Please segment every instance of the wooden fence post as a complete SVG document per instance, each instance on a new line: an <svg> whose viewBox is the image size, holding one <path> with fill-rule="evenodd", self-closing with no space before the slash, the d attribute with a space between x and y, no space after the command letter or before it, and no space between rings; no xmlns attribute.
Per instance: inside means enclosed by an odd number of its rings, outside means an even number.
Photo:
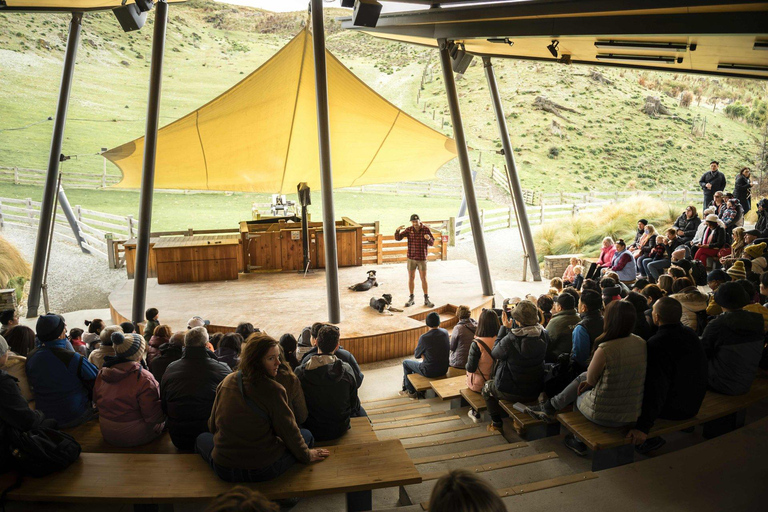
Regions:
<svg viewBox="0 0 768 512"><path fill-rule="evenodd" d="M376 240L377 260L377 265L381 265L383 261L383 235L378 232L378 225L377 228Z"/></svg>
<svg viewBox="0 0 768 512"><path fill-rule="evenodd" d="M135 238L134 231L134 219L132 215L127 215L126 218L128 226L129 238Z"/></svg>
<svg viewBox="0 0 768 512"><path fill-rule="evenodd" d="M687 190L683 190L683 202L686 203L688 202L688 192Z"/></svg>
<svg viewBox="0 0 768 512"><path fill-rule="evenodd" d="M456 221L455 217L450 217L449 220L448 230L449 236L449 246L456 246Z"/></svg>
<svg viewBox="0 0 768 512"><path fill-rule="evenodd" d="M441 260L447 260L447 248L448 244L444 241L441 233L440 237L441 241Z"/></svg>
<svg viewBox="0 0 768 512"><path fill-rule="evenodd" d="M29 221L30 226L34 226L35 221L33 215L33 209L32 202L31 198L27 198L26 201L26 210Z"/></svg>
<svg viewBox="0 0 768 512"><path fill-rule="evenodd" d="M484 220L485 214L484 209L480 209L480 224L484 229Z"/></svg>
<svg viewBox="0 0 768 512"><path fill-rule="evenodd" d="M576 216L579 212L579 208L578 204L574 203L572 209L572 216Z"/></svg>
<svg viewBox="0 0 768 512"><path fill-rule="evenodd" d="M511 228L514 226L515 220L515 211L513 205L509 205L509 214L508 227Z"/></svg>
<svg viewBox="0 0 768 512"><path fill-rule="evenodd" d="M78 221L82 222L82 216L81 207L80 205L76 205L75 207L75 211L76 217Z"/></svg>
<svg viewBox="0 0 768 512"><path fill-rule="evenodd" d="M545 211L545 202L543 197L543 195L541 199L540 210L540 224L544 225Z"/></svg>
<svg viewBox="0 0 768 512"><path fill-rule="evenodd" d="M14 184L17 185L19 184L19 178L18 171L18 167L14 166Z"/></svg>
<svg viewBox="0 0 768 512"><path fill-rule="evenodd" d="M114 241L114 235L111 233L105 233L104 237L106 241L107 247L106 251L108 262L109 268L114 269L118 268L116 260L117 260L116 253L117 252L116 245Z"/></svg>
<svg viewBox="0 0 768 512"><path fill-rule="evenodd" d="M375 221L374 224L374 234L377 235L379 234L380 230L380 221Z"/></svg>
<svg viewBox="0 0 768 512"><path fill-rule="evenodd" d="M4 222L2 205L2 201L0 199L0 228L1 230L4 226Z"/></svg>

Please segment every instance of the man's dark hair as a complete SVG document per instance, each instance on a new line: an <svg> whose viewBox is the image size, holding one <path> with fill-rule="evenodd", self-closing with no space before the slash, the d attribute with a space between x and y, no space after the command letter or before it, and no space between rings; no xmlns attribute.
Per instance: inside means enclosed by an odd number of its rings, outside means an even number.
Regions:
<svg viewBox="0 0 768 512"><path fill-rule="evenodd" d="M761 283L764 287L768 287L768 272L763 272L760 276L760 285Z"/></svg>
<svg viewBox="0 0 768 512"><path fill-rule="evenodd" d="M313 323L310 330L311 332L311 337L317 339L320 331L326 324L321 322L316 322L314 323Z"/></svg>
<svg viewBox="0 0 768 512"><path fill-rule="evenodd" d="M239 355L241 351L243 341L244 341L241 335L237 333L228 333L223 335L218 345L221 348L227 348L237 351L235 352Z"/></svg>
<svg viewBox="0 0 768 512"><path fill-rule="evenodd" d="M648 224L648 220L647 220L643 218L644 219L640 219L639 218L638 223L642 223L642 224L647 226Z"/></svg>
<svg viewBox="0 0 768 512"><path fill-rule="evenodd" d="M603 307L602 296L601 294L594 290L584 290L581 295L580 300L586 307L588 311L595 311L600 309Z"/></svg>
<svg viewBox="0 0 768 512"><path fill-rule="evenodd" d="M250 335L254 333L256 330L252 324L248 322L240 322L236 328L235 333L240 334L243 340L247 339Z"/></svg>
<svg viewBox="0 0 768 512"><path fill-rule="evenodd" d="M575 299L571 294L564 292L560 294L557 298L557 302L560 306L562 310L567 310L575 308Z"/></svg>
<svg viewBox="0 0 768 512"><path fill-rule="evenodd" d="M550 295L546 294L543 294L538 297L537 302L538 307L541 311L546 313L550 312L554 304L554 301Z"/></svg>
<svg viewBox="0 0 768 512"><path fill-rule="evenodd" d="M673 324L678 323L681 321L683 310L680 302L670 297L661 297L654 305L654 310L655 310L659 320L663 324Z"/></svg>
<svg viewBox="0 0 768 512"><path fill-rule="evenodd" d="M136 331L134 324L131 322L123 322L119 325L125 334L131 333L135 333Z"/></svg>
<svg viewBox="0 0 768 512"><path fill-rule="evenodd" d="M601 279L600 284L601 288L603 289L616 286L617 284L612 278L608 277L605 277Z"/></svg>
<svg viewBox="0 0 768 512"><path fill-rule="evenodd" d="M317 345L320 353L327 354L331 354L333 351L339 344L340 332L337 326L329 325L324 325L320 330L318 334Z"/></svg>
<svg viewBox="0 0 768 512"><path fill-rule="evenodd" d="M146 310L145 314L146 320L151 321L153 321L156 316L158 316L159 312L157 308L150 308Z"/></svg>
<svg viewBox="0 0 768 512"><path fill-rule="evenodd" d="M15 315L15 310L13 309L8 309L1 312L0 313L0 324L5 325L12 321Z"/></svg>
<svg viewBox="0 0 768 512"><path fill-rule="evenodd" d="M672 293L675 294L680 293L681 291L694 285L693 281L686 277L682 277L677 279L673 282L672 289Z"/></svg>
<svg viewBox="0 0 768 512"><path fill-rule="evenodd" d="M636 289L640 291L644 288L649 284L650 284L649 280L644 278L641 278L636 280L636 282L632 285L632 289Z"/></svg>
<svg viewBox="0 0 768 512"><path fill-rule="evenodd" d="M69 338L72 339L77 339L81 338L84 332L84 330L79 328L71 328L69 332Z"/></svg>
<svg viewBox="0 0 768 512"><path fill-rule="evenodd" d="M571 295L574 299L574 307L578 302L580 297L580 293L574 287L570 286L567 287L562 290L562 294L567 294Z"/></svg>
<svg viewBox="0 0 768 512"><path fill-rule="evenodd" d="M582 285L582 293L586 290L593 290L598 292L602 291L599 284L596 280L592 279L585 279Z"/></svg>

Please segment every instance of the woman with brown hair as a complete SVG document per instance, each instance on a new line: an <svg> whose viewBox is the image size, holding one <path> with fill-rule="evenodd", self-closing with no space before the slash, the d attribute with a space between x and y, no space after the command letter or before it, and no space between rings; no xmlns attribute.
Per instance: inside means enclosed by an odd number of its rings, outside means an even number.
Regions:
<svg viewBox="0 0 768 512"><path fill-rule="evenodd" d="M289 405L294 415L297 424L302 425L306 420L308 416L308 411L305 397L301 383L288 362L286 358L283 346L279 344L280 352L280 365L275 380L285 388L287 395Z"/></svg>
<svg viewBox="0 0 768 512"><path fill-rule="evenodd" d="M587 370L576 378L559 394L539 405L528 407L527 412L534 417L549 422L554 422L557 411L575 402L575 407L589 420L599 425L609 427L622 427L634 423L640 415L644 388L647 358L645 341L632 333L636 319L635 307L625 300L611 302L606 308L604 318L604 332L596 340L593 355ZM565 440L566 446L579 455L587 455L586 445L570 434Z"/></svg>
<svg viewBox="0 0 768 512"><path fill-rule="evenodd" d="M467 387L476 392L481 392L485 382L493 377L492 373L494 360L491 353L500 328L499 316L491 309L484 309L480 316L474 338L469 347L466 368ZM472 421L476 423L480 422L480 416L477 411L470 409L468 415Z"/></svg>
<svg viewBox="0 0 768 512"><path fill-rule="evenodd" d="M456 315L458 319L458 323L454 327L451 334L450 341L449 366L452 368L459 368L463 369L467 363L468 352L471 344L476 334L477 322L471 318L471 311L468 306L460 305L457 309Z"/></svg>
<svg viewBox="0 0 768 512"><path fill-rule="evenodd" d="M146 357L146 362L148 366L154 358L160 355L160 347L168 342L173 332L170 326L165 324L156 326L149 340Z"/></svg>
<svg viewBox="0 0 768 512"><path fill-rule="evenodd" d="M464 469L455 469L439 478L434 487L429 502L429 512L506 512L506 507L496 491L484 480Z"/></svg>
<svg viewBox="0 0 768 512"><path fill-rule="evenodd" d="M276 380L281 365L279 342L264 333L256 332L249 337L241 355L239 370L227 376L218 387L209 422L209 433L199 434L196 443L196 450L221 479L232 482L255 482L271 480L282 474L297 462L308 463L325 459L330 453L323 449L312 449L314 438L310 432L299 428L289 404L285 388Z"/></svg>
<svg viewBox="0 0 768 512"><path fill-rule="evenodd" d="M28 403L34 399L34 395L26 375L26 355L35 348L35 333L31 328L21 325L16 325L5 332L5 338L9 346L9 356L5 364L0 368L18 380L18 385L22 395Z"/></svg>

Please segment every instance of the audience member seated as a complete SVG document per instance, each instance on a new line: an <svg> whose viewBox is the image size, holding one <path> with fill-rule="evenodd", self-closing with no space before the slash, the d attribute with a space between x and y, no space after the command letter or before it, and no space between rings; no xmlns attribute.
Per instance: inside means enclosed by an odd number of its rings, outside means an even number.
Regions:
<svg viewBox="0 0 768 512"><path fill-rule="evenodd" d="M173 444L179 449L190 450L194 447L196 438L208 429L208 422L216 393L217 386L232 372L226 364L218 361L213 353L206 349L209 335L204 327L195 327L186 332L184 340L185 347L181 358L168 366L162 378L160 387L162 407L167 417L167 425Z"/></svg>
<svg viewBox="0 0 768 512"><path fill-rule="evenodd" d="M486 381L492 378L494 360L491 354L493 346L500 328L499 316L491 309L484 309L480 315L474 339L469 348L466 370L467 387L473 391L480 393ZM474 409L470 409L468 413L470 419L477 424L480 420L480 415Z"/></svg>
<svg viewBox="0 0 768 512"><path fill-rule="evenodd" d="M640 293L644 288L650 284L649 280L645 278L638 278L632 286L630 291Z"/></svg>
<svg viewBox="0 0 768 512"><path fill-rule="evenodd" d="M6 330L5 339L9 346L6 361L0 368L8 373L11 377L15 378L22 395L29 402L34 400L34 394L29 383L26 372L26 362L27 356L35 347L35 333L31 328L21 325L17 325Z"/></svg>
<svg viewBox="0 0 768 512"><path fill-rule="evenodd" d="M159 347L160 355L153 359L149 366L151 372L157 381L160 383L167 368L170 364L181 359L183 352L185 331L178 331L172 335L167 342Z"/></svg>
<svg viewBox="0 0 768 512"><path fill-rule="evenodd" d="M706 324L706 319L707 315L706 311L708 301L707 296L700 292L697 287L688 277L677 279L673 284L672 289L673 293L669 297L676 300L682 305L682 324L698 333L702 333Z"/></svg>
<svg viewBox="0 0 768 512"><path fill-rule="evenodd" d="M164 324L156 326L148 341L146 359L147 366L149 366L155 358L160 356L161 352L161 347L169 341L172 335L172 328L168 325Z"/></svg>
<svg viewBox="0 0 768 512"><path fill-rule="evenodd" d="M764 333L768 331L768 308L759 303L759 296L756 292L755 288L751 281L744 279L734 281L743 288L749 298L749 303L744 308L744 310L761 315L763 319L763 327Z"/></svg>
<svg viewBox="0 0 768 512"><path fill-rule="evenodd" d="M294 415L296 422L300 426L304 424L308 416L308 411L302 385L294 371L286 361L283 348L280 345L280 365L275 380L285 388L289 405Z"/></svg>
<svg viewBox="0 0 768 512"><path fill-rule="evenodd" d="M286 363L290 366L291 370L294 370L301 364L297 357L298 344L296 339L291 333L286 333L281 336L279 341Z"/></svg>
<svg viewBox="0 0 768 512"><path fill-rule="evenodd" d="M8 309L0 311L0 336L4 336L7 331L11 328L19 324L19 318L17 313L15 309Z"/></svg>
<svg viewBox="0 0 768 512"><path fill-rule="evenodd" d="M722 310L715 300L714 294L719 287L721 285L726 282L730 282L731 280L730 276L724 271L720 269L716 269L708 273L707 278L707 284L711 291L708 298L708 303L706 311L709 317L721 315Z"/></svg>
<svg viewBox="0 0 768 512"><path fill-rule="evenodd" d="M352 368L358 388L361 386L364 378L362 371L353 354L339 346L334 355L342 361L350 365ZM314 356L318 354L318 349L317 342L320 330L325 326L330 324L317 323L312 326L313 337L312 340L313 347L303 355L300 364L302 365L306 363ZM314 331L315 326L317 326L317 332Z"/></svg>
<svg viewBox="0 0 768 512"><path fill-rule="evenodd" d="M312 449L315 440L309 430L299 429L289 405L285 389L275 380L280 366L280 352L278 342L264 333L255 333L244 346L239 372L229 374L218 388L208 424L208 431L199 435L196 442L196 450L222 480L233 482L257 482L271 480L282 474L298 461L304 463L323 460L330 454L326 449Z"/></svg>
<svg viewBox="0 0 768 512"><path fill-rule="evenodd" d="M106 326L105 322L102 320L97 318L92 320L85 320L84 324L87 328L87 332L83 334L82 340L87 349L86 353L82 353L73 344L73 348L86 358L95 347L93 346L101 341L100 334Z"/></svg>
<svg viewBox="0 0 768 512"><path fill-rule="evenodd" d="M94 365L98 369L102 368L105 358L108 356L114 356L115 352L112 344L111 337L112 333L117 332L125 333L120 325L113 325L104 328L99 335L98 347L92 350L87 360Z"/></svg>
<svg viewBox="0 0 768 512"><path fill-rule="evenodd" d="M577 291L581 290L584 280L584 267L581 265L577 265L574 269L575 276L574 281L572 285Z"/></svg>
<svg viewBox="0 0 768 512"><path fill-rule="evenodd" d="M675 222L672 227L676 232L677 237L681 243L686 243L692 241L701 222L697 212L696 207L691 205L687 207L685 211L681 214Z"/></svg>
<svg viewBox="0 0 768 512"><path fill-rule="evenodd" d="M674 282L674 278L668 274L663 274L657 279L657 284L662 291L663 291L665 295L672 295L672 286Z"/></svg>
<svg viewBox="0 0 768 512"><path fill-rule="evenodd" d="M55 428L55 422L51 420L45 420L45 416L40 409L34 410L30 409L28 402L22 395L17 383L17 379L4 370L9 356L9 346L4 337L0 334L0 417L3 423L9 427L25 432L41 426ZM15 463L4 432L6 428L0 428L0 474L13 469Z"/></svg>
<svg viewBox="0 0 768 512"><path fill-rule="evenodd" d="M553 289L557 290L557 294L561 293L563 289L564 285L562 279L558 277L557 277L550 279L550 288Z"/></svg>
<svg viewBox="0 0 768 512"><path fill-rule="evenodd" d="M615 244L616 250L611 263L610 270L616 273L618 278L616 282L621 282L626 285L631 284L635 281L637 272L636 267L635 260L632 253L627 248L623 239L619 239Z"/></svg>
<svg viewBox="0 0 768 512"><path fill-rule="evenodd" d="M458 323L453 328L450 338L450 342L449 367L458 368L464 369L466 365L470 345L475 336L475 332L477 327L477 322L471 318L471 310L466 306L458 306L456 315L458 319Z"/></svg>
<svg viewBox="0 0 768 512"><path fill-rule="evenodd" d="M546 328L553 315L552 310L554 306L554 301L551 296L546 294L542 294L537 299L536 303L543 317L542 326Z"/></svg>
<svg viewBox="0 0 768 512"><path fill-rule="evenodd" d="M499 331L496 343L490 355L498 362L493 380L482 391L492 423L487 430L502 430L502 411L499 401L524 402L535 401L543 389L545 373L544 363L548 345L550 340L546 330L538 322L538 313L535 304L524 299L508 314L502 314L502 326Z"/></svg>
<svg viewBox="0 0 768 512"><path fill-rule="evenodd" d="M235 333L240 334L243 340L247 340L253 333L257 331L251 323L247 322L240 322L236 328Z"/></svg>
<svg viewBox="0 0 768 512"><path fill-rule="evenodd" d="M498 494L486 481L464 469L454 469L438 479L434 486L430 497L429 506L429 512L506 512L507 508Z"/></svg>
<svg viewBox="0 0 768 512"><path fill-rule="evenodd" d="M219 342L220 342L224 335L224 333L218 332L210 335L209 336L209 344L211 348L212 346L211 350L215 353L219 346Z"/></svg>
<svg viewBox="0 0 768 512"><path fill-rule="evenodd" d="M638 259L638 268L640 276L647 279L652 279L650 272L649 265L655 263L661 263L662 268L670 262L671 252L671 247L670 242L665 236L657 236L655 246L650 250L648 255L642 256Z"/></svg>
<svg viewBox="0 0 768 512"><path fill-rule="evenodd" d="M241 335L237 333L227 333L222 336L218 346L215 351L215 354L218 360L227 364L233 371L237 368L242 347L243 339Z"/></svg>
<svg viewBox="0 0 768 512"><path fill-rule="evenodd" d="M684 305L671 297L658 299L653 308L653 319L658 328L658 332L647 341L647 366L641 413L634 428L630 430L627 437L631 438L641 453L646 453L661 447L665 442L661 437L647 438L648 434L657 418L671 420L684 420L694 417L698 412L704 398L707 386L707 360L698 337L692 329L684 325L681 320L684 315Z"/></svg>
<svg viewBox="0 0 768 512"><path fill-rule="evenodd" d="M74 427L92 419L96 414L91 405L90 394L98 372L97 368L79 354L66 348L66 327L64 318L59 315L49 313L38 318L36 326L37 339L41 342L39 346L28 354L26 364L26 372L31 386L35 394L36 408L44 413L46 417L56 420L61 429Z"/></svg>
<svg viewBox="0 0 768 512"><path fill-rule="evenodd" d="M580 265L580 260L576 257L570 257L569 264L566 268L562 276L563 287L573 286L575 279L576 275L574 271L576 267Z"/></svg>
<svg viewBox="0 0 768 512"><path fill-rule="evenodd" d="M559 394L539 405L528 407L527 411L534 417L553 423L558 411L575 402L575 407L589 420L599 425L609 427L623 427L634 423L640 415L646 371L646 341L632 333L636 317L635 306L623 300L611 302L605 309L604 332L596 341L597 345L587 370L575 379ZM572 435L566 435L565 445L579 455L587 455L586 445Z"/></svg>
<svg viewBox="0 0 768 512"><path fill-rule="evenodd" d="M764 347L763 318L758 314L742 309L751 302L743 286L733 282L727 282L720 285L714 293L715 302L722 308L723 313L710 321L704 331L701 341L708 360L708 385L714 391L728 395L741 395L748 392L756 375Z"/></svg>
<svg viewBox="0 0 768 512"><path fill-rule="evenodd" d="M609 236L603 239L600 253L596 263L591 263L586 275L586 279L599 279L602 269L609 267L615 252L614 240Z"/></svg>
<svg viewBox="0 0 768 512"><path fill-rule="evenodd" d="M732 242L729 249L731 254L719 257L720 264L726 269L730 267L734 262L744 256L744 248L746 247L745 232L744 227L737 227L733 229L732 238Z"/></svg>
<svg viewBox="0 0 768 512"><path fill-rule="evenodd" d="M724 212L719 216L725 225L726 231L729 239L733 230L743 222L743 209L738 199L730 198L727 202L727 206Z"/></svg>
<svg viewBox="0 0 768 512"><path fill-rule="evenodd" d="M160 325L159 318L159 313L158 309L154 308L150 308L146 310L145 315L146 322L143 334L143 336L146 342L149 343L151 339L155 334L155 329Z"/></svg>
<svg viewBox="0 0 768 512"><path fill-rule="evenodd" d="M218 495L206 508L205 512L280 512L280 506L276 503L269 500L257 491L243 486L237 486L224 493Z"/></svg>
<svg viewBox="0 0 768 512"><path fill-rule="evenodd" d="M694 246L695 252L694 259L699 260L706 268L707 264L707 258L712 258L716 259L720 250L726 243L726 234L725 229L719 225L719 220L715 214L711 214L706 217L706 227L703 233L701 242Z"/></svg>
<svg viewBox="0 0 768 512"><path fill-rule="evenodd" d="M767 270L768 270L768 261L765 254L767 245L763 242L745 247L743 256L751 261L752 271L757 274L761 274Z"/></svg>
<svg viewBox="0 0 768 512"><path fill-rule="evenodd" d="M296 375L301 383L309 415L303 425L312 432L316 439L322 441L338 439L350 428L350 417L354 416L361 408L354 373L350 365L339 359L334 355L338 348L340 335L337 327L328 324L319 331L317 343L318 353L296 369Z"/></svg>
<svg viewBox="0 0 768 512"><path fill-rule="evenodd" d="M702 241L704 230L706 229L707 225L705 221L701 221L692 240L685 244L691 248L695 248L694 249L691 254L695 253L695 249L696 245ZM705 219L708 215L715 214L715 208L711 207L707 207L703 212L703 216Z"/></svg>
<svg viewBox="0 0 768 512"><path fill-rule="evenodd" d="M655 325L648 322L646 315L647 309L647 299L639 293L633 291L629 293L625 300L631 303L635 309L636 314L635 323L632 332L634 334L645 340L651 337L655 332Z"/></svg>
<svg viewBox="0 0 768 512"><path fill-rule="evenodd" d="M414 354L415 360L406 360L402 362L404 374L401 395L413 398L417 397L416 391L407 378L409 374L416 373L431 378L445 376L449 366L450 338L448 331L440 327L440 316L435 312L430 312L426 318L426 324L429 330L420 336Z"/></svg>
<svg viewBox="0 0 768 512"><path fill-rule="evenodd" d="M127 322L123 322L119 324L121 329L124 334L135 333L136 331L136 326L131 322L125 321Z"/></svg>
<svg viewBox="0 0 768 512"><path fill-rule="evenodd" d="M600 282L603 304L607 306L610 302L614 301L621 300L621 291L618 285L612 278L608 277L604 277Z"/></svg>
<svg viewBox="0 0 768 512"><path fill-rule="evenodd" d="M544 388L548 396L553 396L560 392L575 378L586 370L592 353L592 348L597 338L602 334L604 321L602 314L603 302L600 294L593 290L585 290L581 295L578 307L580 321L575 325L572 335L572 345L568 360L565 364L561 364L551 379L546 381Z"/></svg>
<svg viewBox="0 0 768 512"><path fill-rule="evenodd" d="M130 447L143 445L152 441L162 434L164 426L165 416L162 409L158 383L149 371L144 368L141 363L146 347L146 340L136 333L126 334L115 332L111 336L116 355L107 357L94 386L94 401L99 411L99 424L102 435L107 443L115 446Z"/></svg>
<svg viewBox="0 0 768 512"><path fill-rule="evenodd" d="M640 219L637 225L637 229L633 243L629 247L630 250L634 250L638 249L642 240L646 233L646 226L648 225L648 221L645 219Z"/></svg>
<svg viewBox="0 0 768 512"><path fill-rule="evenodd" d="M79 328L70 328L68 339L73 348L74 351L87 358L88 354L87 347L86 343L83 340L83 335L84 331Z"/></svg>
<svg viewBox="0 0 768 512"><path fill-rule="evenodd" d="M553 310L553 315L547 326L546 330L549 337L546 355L546 362L551 363L557 362L558 356L561 354L570 352L572 343L572 334L574 326L579 323L580 318L576 311L576 306L577 302L570 293L562 293L557 298Z"/></svg>

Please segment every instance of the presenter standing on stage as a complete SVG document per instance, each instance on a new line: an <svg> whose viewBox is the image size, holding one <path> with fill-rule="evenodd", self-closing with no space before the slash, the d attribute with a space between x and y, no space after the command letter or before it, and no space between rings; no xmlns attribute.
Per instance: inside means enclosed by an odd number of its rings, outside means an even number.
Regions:
<svg viewBox="0 0 768 512"><path fill-rule="evenodd" d="M411 226L407 228L403 226L398 227L394 235L395 239L399 241L406 237L408 241L407 256L407 267L409 279L409 287L410 297L404 307L409 307L414 305L414 295L415 273L418 268L424 294L424 305L427 307L434 307L434 305L429 299L427 277L427 266L428 248L434 245L434 237L431 232L430 228L422 224L418 215L413 213L410 218Z"/></svg>

